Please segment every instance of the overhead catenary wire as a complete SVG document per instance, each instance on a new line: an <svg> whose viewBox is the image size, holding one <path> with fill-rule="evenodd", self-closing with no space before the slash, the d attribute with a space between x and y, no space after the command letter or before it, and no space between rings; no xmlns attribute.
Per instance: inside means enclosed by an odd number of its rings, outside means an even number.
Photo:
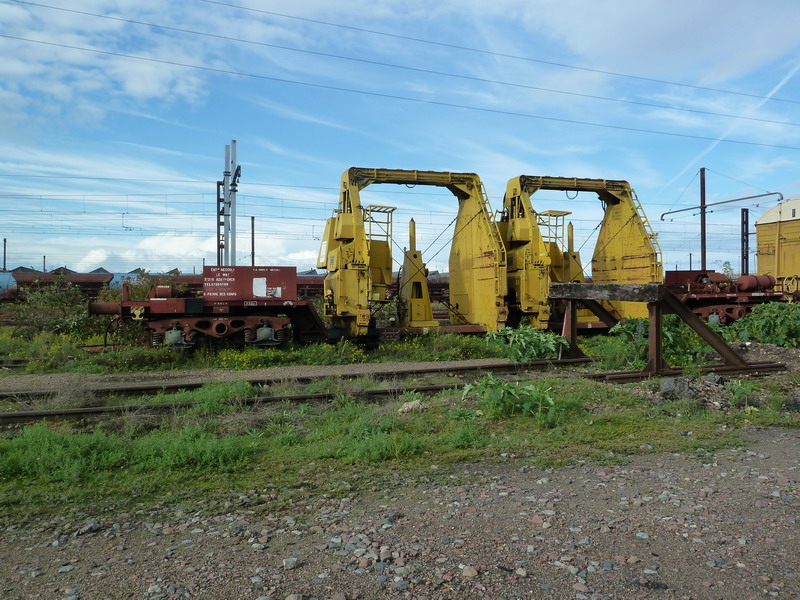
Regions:
<svg viewBox="0 0 800 600"><path fill-rule="evenodd" d="M315 19L223 2L216 0L196 0L198 1L230 8L257 13L356 31L408 41L460 50L475 53L517 60L618 77L712 92L796 104L800 104L800 100L769 97L746 92L716 88L616 72L564 63L505 53L405 35Z"/></svg>
<svg viewBox="0 0 800 600"><path fill-rule="evenodd" d="M699 175L700 171L698 169L695 173L691 181L683 188L681 192L676 199L670 206L669 210L671 211L677 204Z"/></svg>
<svg viewBox="0 0 800 600"><path fill-rule="evenodd" d="M576 125L687 139L691 139L721 143L794 150L800 150L798 146L775 144L730 138L721 139L714 137L625 126L571 119L493 108L454 103L372 91L284 78L255 73L212 67L156 58L53 42L4 34L0 34L0 38L10 39L49 46L128 59L236 76L271 81L285 84L402 101L478 112Z"/></svg>
<svg viewBox="0 0 800 600"><path fill-rule="evenodd" d="M735 178L712 169L707 168L706 171L709 172L715 173L715 174L740 184L756 189L763 192L769 193L769 190L764 189L751 183L742 181L742 180Z"/></svg>
<svg viewBox="0 0 800 600"><path fill-rule="evenodd" d="M705 115L796 127L800 127L800 123L740 115L664 104L604 96L530 85L524 83L504 81L442 71L336 54L235 37L166 25L161 23L153 23L115 16L101 14L21 0L12 0L19 4L54 10L164 30L233 42L289 51L389 68L497 85L603 101Z"/></svg>

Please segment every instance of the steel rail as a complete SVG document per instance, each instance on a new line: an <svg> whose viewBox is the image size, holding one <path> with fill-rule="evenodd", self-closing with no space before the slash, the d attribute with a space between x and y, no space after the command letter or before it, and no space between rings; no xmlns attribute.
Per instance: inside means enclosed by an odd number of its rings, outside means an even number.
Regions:
<svg viewBox="0 0 800 600"><path fill-rule="evenodd" d="M787 370L787 366L783 363L765 362L752 362L743 367L735 365L710 365L699 367L702 374L717 373L730 375L743 374L758 376ZM657 374L647 373L639 371L595 373L583 374L581 377L613 383L627 383L655 377L671 377L683 375L686 370L681 368L668 368Z"/></svg>
<svg viewBox="0 0 800 600"><path fill-rule="evenodd" d="M0 369L20 369L26 367L30 359L24 358L13 359L5 358L0 360Z"/></svg>
<svg viewBox="0 0 800 600"><path fill-rule="evenodd" d="M74 418L148 412L160 413L201 406L203 402L173 402L171 403L101 406L63 409L23 411L0 413L0 425L29 422L50 418ZM343 392L317 393L275 396L261 396L236 400L227 404L231 406L253 406L265 404L331 401ZM457 390L463 388L462 384L440 384L442 385L413 386L360 390L349 394L356 397L367 397L398 396L406 392L417 392L425 394L432 394L447 390Z"/></svg>

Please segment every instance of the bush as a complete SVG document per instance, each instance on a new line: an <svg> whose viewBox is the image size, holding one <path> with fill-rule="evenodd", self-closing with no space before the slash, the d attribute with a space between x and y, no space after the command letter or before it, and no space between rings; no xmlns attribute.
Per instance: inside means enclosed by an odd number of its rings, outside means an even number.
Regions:
<svg viewBox="0 0 800 600"><path fill-rule="evenodd" d="M190 353L183 352L179 349L167 348L151 348L140 347L127 349L115 350L89 356L81 361L76 370L84 372L102 372L155 370L170 370L192 362L193 358Z"/></svg>
<svg viewBox="0 0 800 600"><path fill-rule="evenodd" d="M261 368L280 365L284 363L286 353L276 348L263 349L257 348L247 348L242 350L234 349L225 349L218 351L212 362L221 368L239 370Z"/></svg>
<svg viewBox="0 0 800 600"><path fill-rule="evenodd" d="M744 334L745 338L764 343L769 343L792 348L800 347L800 303L787 303L771 302L754 307L751 314L735 322L730 328L739 335Z"/></svg>
<svg viewBox="0 0 800 600"><path fill-rule="evenodd" d="M648 338L649 328L647 319L626 319L618 323L609 330L609 336L596 336L584 340L581 345L588 355L601 357L604 368L613 369L617 368L640 369L646 365L648 358ZM712 350L700 336L676 315L664 315L663 320L663 352L666 362L673 366L690 366L705 363L704 355ZM719 334L721 328L712 326Z"/></svg>
<svg viewBox="0 0 800 600"><path fill-rule="evenodd" d="M396 431L391 433L385 432L380 432L360 442L350 445L348 453L350 459L357 462L379 462L389 460L396 460L413 456L421 452L423 447L419 440L405 432Z"/></svg>
<svg viewBox="0 0 800 600"><path fill-rule="evenodd" d="M583 338L580 343L581 350L588 356L599 358L601 368L607 370L616 370L620 369L633 370L642 369L646 364L646 347L644 350L626 336L616 335L599 335Z"/></svg>
<svg viewBox="0 0 800 600"><path fill-rule="evenodd" d="M30 373L38 373L61 368L71 362L75 356L84 353L78 347L74 337L67 335L59 335L48 332L40 332L30 339L24 349L24 355L31 359L25 370Z"/></svg>
<svg viewBox="0 0 800 600"><path fill-rule="evenodd" d="M22 477L43 482L51 482L62 481L75 483L86 480L99 472L107 472L126 467L131 457L130 453L123 438L99 431L89 434L70 434L57 431L44 424L36 424L23 429L16 438L2 443L0 454L0 470L10 477Z"/></svg>
<svg viewBox="0 0 800 600"><path fill-rule="evenodd" d="M227 471L233 470L244 462L249 453L238 438L218 438L195 427L187 427L176 435L172 432L160 432L148 435L133 442L133 460L138 470L157 472L164 470L201 470L205 469Z"/></svg>
<svg viewBox="0 0 800 600"><path fill-rule="evenodd" d="M32 337L40 332L46 332L72 335L82 339L103 333L111 318L105 317L89 316L86 306L86 300L79 287L61 278L47 285L33 286L25 290L24 301L13 306L12 310L15 314L15 325L22 335Z"/></svg>
<svg viewBox="0 0 800 600"><path fill-rule="evenodd" d="M207 416L226 414L241 409L235 401L259 396L259 388L245 381L236 381L234 382L216 382L204 384L200 389L177 394L165 395L161 397L166 401L171 402L193 401L197 403L190 409L194 413Z"/></svg>

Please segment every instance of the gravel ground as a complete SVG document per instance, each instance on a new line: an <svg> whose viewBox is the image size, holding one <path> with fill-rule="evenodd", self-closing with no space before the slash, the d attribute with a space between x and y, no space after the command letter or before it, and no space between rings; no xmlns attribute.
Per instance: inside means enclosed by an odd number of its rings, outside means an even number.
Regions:
<svg viewBox="0 0 800 600"><path fill-rule="evenodd" d="M195 598L242 600L520 598L587 600L800 598L800 555L798 481L800 477L800 431L767 429L749 431L747 447L721 451L702 460L678 454L636 456L624 465L606 466L587 464L556 470L538 470L510 457L503 462L459 465L377 482L370 493L334 498L327 495L310 496L279 513L269 512L266 502L281 494L272 485L231 495L224 509L211 510L201 497L192 510L160 507L129 512L105 510L10 526L0 536L0 598L81 600L134 598L144 600ZM0 390L99 386L128 381L191 381L352 374L352 365L247 371L185 371L107 376L63 375L0 377ZM780 360L797 371L799 351L752 344L743 349L748 360ZM359 373L392 372L396 365L359 365Z"/></svg>
<svg viewBox="0 0 800 600"><path fill-rule="evenodd" d="M659 599L664 598L701 599L799 598L800 542L798 535L800 433L795 430L751 430L747 447L721 451L704 461L678 454L639 456L620 466L581 465L557 470L536 470L513 458L499 464L477 463L437 469L411 477L398 477L367 495L339 498L311 496L282 513L269 513L262 502L277 492L270 486L233 495L222 512L105 512L9 527L0 541L0 586L3 598L36 598L82 600L132 598L146 600L189 598L265 600L407 598Z"/></svg>

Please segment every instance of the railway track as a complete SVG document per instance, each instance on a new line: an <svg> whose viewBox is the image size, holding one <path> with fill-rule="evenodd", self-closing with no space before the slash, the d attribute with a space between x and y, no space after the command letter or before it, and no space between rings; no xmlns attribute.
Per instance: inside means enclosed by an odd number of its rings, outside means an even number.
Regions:
<svg viewBox="0 0 800 600"><path fill-rule="evenodd" d="M160 413L189 408L202 404L197 402L175 402L171 403L102 406L66 409L26 411L0 413L0 425L30 422L49 418L60 419L83 419L121 414L144 413ZM341 392L330 392L274 396L260 396L252 398L238 399L231 404L239 407L265 405L282 403L327 402L336 398ZM399 396L406 392L416 392L429 395L446 390L460 390L463 384L443 384L439 385L396 387L355 391L352 396L368 399Z"/></svg>
<svg viewBox="0 0 800 600"><path fill-rule="evenodd" d="M0 369L20 369L26 367L30 359L23 358L15 359L5 358L0 360Z"/></svg>
<svg viewBox="0 0 800 600"><path fill-rule="evenodd" d="M82 420L122 414L159 413L191 408L202 404L197 402L174 402L172 403L119 405L47 410L31 410L0 413L0 425L7 425L32 422L47 419L69 419ZM279 403L326 402L335 399L341 392L331 392L273 396L262 396L237 400L231 404L240 407L266 405ZM356 397L367 398L397 397L405 393L413 392L430 395L446 390L461 390L464 384L455 383L451 384L393 387L358 391L351 394ZM786 366L779 363L750 363L747 369L718 365L708 366L701 370L706 373L713 372L731 375L745 373L758 376L785 370ZM650 378L649 374L638 371L626 372L587 373L580 375L586 378L614 383L625 383ZM501 365L508 368L503 372L525 371L524 367L530 367L532 363L510 364ZM451 372L460 370L451 368L438 370L432 368L428 369L409 371L414 374L446 371ZM683 373L683 369L670 369L663 376L675 376ZM484 365L481 369L463 367L462 371L491 370ZM296 381L309 381L323 377L296 378ZM572 362L587 362L588 359L568 359ZM544 361L533 361L533 366L541 366ZM263 384L270 381L262 379L255 382ZM394 372L390 376L396 376L402 373Z"/></svg>
<svg viewBox="0 0 800 600"><path fill-rule="evenodd" d="M31 358L0 358L0 370L12 370L23 369L31 362ZM92 346L79 346L80 349L92 354L96 354L105 351L106 347L101 345L96 345Z"/></svg>
<svg viewBox="0 0 800 600"><path fill-rule="evenodd" d="M391 370L386 372L370 372L355 370L351 373L337 373L332 376L349 377L369 376L376 379L384 379L446 373L461 374L493 372L498 373L511 373L548 368L554 366L566 366L593 362L591 358L570 358L568 359L543 359L518 363L510 363L506 361L486 362L479 365L472 364L417 367ZM103 386L85 389L97 397L110 395L130 396L198 389L209 382L175 382L152 384L133 384L127 383L111 386ZM321 375L288 377L284 375L272 377L248 378L240 380L255 385L267 385L289 381L307 383L324 379L332 374ZM12 401L22 399L27 401L52 397L58 394L58 389L29 391L0 391L0 400Z"/></svg>
<svg viewBox="0 0 800 600"><path fill-rule="evenodd" d="M760 376L784 371L788 368L784 363L766 362L750 362L747 368L723 365L710 365L699 368L702 374L715 373L726 375L748 374L754 376ZM628 383L652 377L652 375L637 371L622 372L588 373L580 375L586 378L599 380L611 383ZM684 369L675 368L664 370L658 377L670 377L679 376L684 373Z"/></svg>

